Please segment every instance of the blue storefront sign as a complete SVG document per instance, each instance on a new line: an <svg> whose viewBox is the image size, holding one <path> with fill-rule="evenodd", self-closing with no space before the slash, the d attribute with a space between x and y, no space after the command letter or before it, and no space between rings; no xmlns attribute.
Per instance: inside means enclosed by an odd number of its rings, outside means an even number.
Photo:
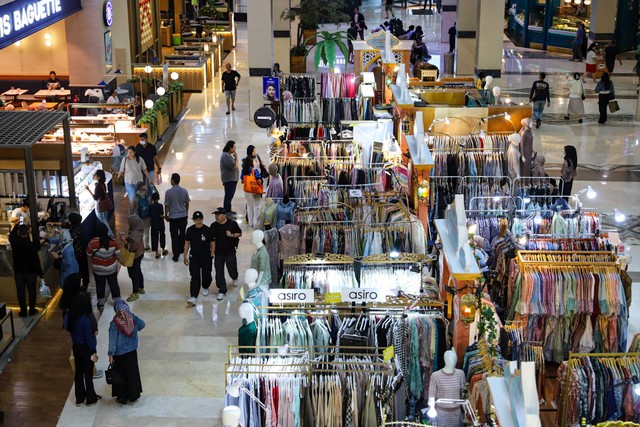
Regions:
<svg viewBox="0 0 640 427"><path fill-rule="evenodd" d="M13 2L0 6L0 49L8 46L19 40L45 28L81 10L82 10L81 0L15 0Z"/></svg>

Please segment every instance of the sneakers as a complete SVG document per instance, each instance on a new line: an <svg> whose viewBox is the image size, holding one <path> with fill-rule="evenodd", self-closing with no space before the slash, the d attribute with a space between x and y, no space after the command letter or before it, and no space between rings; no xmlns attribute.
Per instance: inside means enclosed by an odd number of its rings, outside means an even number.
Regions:
<svg viewBox="0 0 640 427"><path fill-rule="evenodd" d="M208 296L209 294L209 289L203 289L203 293L202 291L203 296Z"/></svg>
<svg viewBox="0 0 640 427"><path fill-rule="evenodd" d="M234 287L238 287L238 283L236 278L234 281L233 279L233 285Z"/></svg>
<svg viewBox="0 0 640 427"><path fill-rule="evenodd" d="M92 406L98 403L102 400L102 397L99 395L95 396L97 397L96 401L92 402L91 403L87 402L87 406Z"/></svg>
<svg viewBox="0 0 640 427"><path fill-rule="evenodd" d="M133 293L128 297L126 301L128 302L132 302L138 300L139 298L139 297L138 293Z"/></svg>
<svg viewBox="0 0 640 427"><path fill-rule="evenodd" d="M536 123L536 128L539 128L541 124L541 120L537 120Z"/></svg>
<svg viewBox="0 0 640 427"><path fill-rule="evenodd" d="M217 300L220 301L222 301L225 297L225 293L219 293L217 296Z"/></svg>
<svg viewBox="0 0 640 427"><path fill-rule="evenodd" d="M103 377L104 375L104 371L102 370L96 370L95 374L93 375L93 379L98 379Z"/></svg>
<svg viewBox="0 0 640 427"><path fill-rule="evenodd" d="M169 251L167 249L163 249L162 251L162 255L164 256L168 255Z"/></svg>
<svg viewBox="0 0 640 427"><path fill-rule="evenodd" d="M196 305L196 301L197 301L195 297L190 297L187 301L187 303L191 305L191 306L195 306Z"/></svg>
<svg viewBox="0 0 640 427"><path fill-rule="evenodd" d="M104 303L98 302L97 303L97 307L99 311L100 309L100 311L104 309Z"/></svg>
<svg viewBox="0 0 640 427"><path fill-rule="evenodd" d="M77 407L83 406L81 405L85 402L83 401L79 401L81 402L76 401L75 404L76 408Z"/></svg>

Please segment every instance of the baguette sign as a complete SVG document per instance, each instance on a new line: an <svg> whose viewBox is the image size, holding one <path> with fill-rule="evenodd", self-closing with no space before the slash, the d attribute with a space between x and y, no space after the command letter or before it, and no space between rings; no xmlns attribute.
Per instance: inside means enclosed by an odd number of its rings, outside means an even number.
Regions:
<svg viewBox="0 0 640 427"><path fill-rule="evenodd" d="M0 6L0 49L8 46L23 38L43 29L52 24L81 10L82 11L81 0L16 0L7 4Z"/></svg>

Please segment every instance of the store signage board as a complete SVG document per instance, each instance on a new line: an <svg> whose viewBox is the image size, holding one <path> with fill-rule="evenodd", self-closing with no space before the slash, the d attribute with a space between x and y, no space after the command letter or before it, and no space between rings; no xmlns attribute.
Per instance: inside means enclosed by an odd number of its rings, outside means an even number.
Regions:
<svg viewBox="0 0 640 427"><path fill-rule="evenodd" d="M310 289L271 289L269 292L269 302L273 304L289 304L314 303L315 299L314 290Z"/></svg>
<svg viewBox="0 0 640 427"><path fill-rule="evenodd" d="M386 294L380 290L375 288L341 288L341 298L342 302L366 303L379 302L384 302L386 299Z"/></svg>
<svg viewBox="0 0 640 427"><path fill-rule="evenodd" d="M259 127L265 129L269 128L275 123L276 119L276 113L272 108L268 107L260 107L255 111L254 116L254 123Z"/></svg>
<svg viewBox="0 0 640 427"><path fill-rule="evenodd" d="M384 31L378 31L367 37L366 42L371 48L382 51L385 49L386 40L387 36L387 32L383 30ZM392 34L389 34L389 42L392 49L400 43L400 40Z"/></svg>
<svg viewBox="0 0 640 427"><path fill-rule="evenodd" d="M75 13L82 10L81 0L16 0L7 4L0 6L0 49L6 47Z"/></svg>
<svg viewBox="0 0 640 427"><path fill-rule="evenodd" d="M349 189L349 196L352 198L361 198L363 197L363 193L361 189Z"/></svg>
<svg viewBox="0 0 640 427"><path fill-rule="evenodd" d="M104 24L109 27L113 24L113 6L111 0L105 0L104 4L103 5L103 16Z"/></svg>

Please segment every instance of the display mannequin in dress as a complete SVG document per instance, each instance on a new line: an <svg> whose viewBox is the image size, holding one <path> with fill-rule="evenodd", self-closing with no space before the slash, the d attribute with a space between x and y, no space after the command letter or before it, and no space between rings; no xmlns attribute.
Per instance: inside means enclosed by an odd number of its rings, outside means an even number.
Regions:
<svg viewBox="0 0 640 427"><path fill-rule="evenodd" d="M520 146L521 162L520 175L524 177L531 177L531 170L534 156L533 147L533 135L531 129L531 118L524 118L521 120L522 128L520 133L521 139Z"/></svg>
<svg viewBox="0 0 640 427"><path fill-rule="evenodd" d="M239 306L239 314L242 320L242 325L238 331L238 344L240 347L247 346L256 346L257 329L254 317L254 307L249 303L245 302ZM238 353L248 353L252 354L255 353L255 349L240 348Z"/></svg>
<svg viewBox="0 0 640 427"><path fill-rule="evenodd" d="M277 220L277 207L273 199L269 197L267 197L260 213L259 218L258 228L261 230L266 230L268 226L275 227Z"/></svg>
<svg viewBox="0 0 640 427"><path fill-rule="evenodd" d="M239 407L231 405L233 406L228 406L223 409L222 414L222 419L223 427L239 427L239 423L241 415L241 411Z"/></svg>
<svg viewBox="0 0 640 427"><path fill-rule="evenodd" d="M512 181L516 178L520 177L520 149L519 147L521 139L520 134L514 133L509 135L508 139L510 143L507 151L508 171L508 175Z"/></svg>
<svg viewBox="0 0 640 427"><path fill-rule="evenodd" d="M255 230L252 234L252 243L257 249L256 253L252 256L251 263L251 268L257 270L259 275L262 274L262 277L258 284L268 286L271 282L271 270L268 252L264 244L264 232L260 230Z"/></svg>
<svg viewBox="0 0 640 427"><path fill-rule="evenodd" d="M456 368L457 360L457 356L454 350L447 350L444 355L445 367L431 374L429 389L429 398L434 398L436 401L441 398L456 399L461 399L466 384L464 371ZM437 425L452 427L459 427L463 426L461 417L462 413L460 405L452 404L436 403L437 416L436 421Z"/></svg>
<svg viewBox="0 0 640 427"><path fill-rule="evenodd" d="M246 287L247 293L245 298L243 302L253 304L254 309L261 306L264 306L263 302L263 291L261 287L257 283L258 275L258 271L254 269L247 269L244 275L244 280Z"/></svg>

